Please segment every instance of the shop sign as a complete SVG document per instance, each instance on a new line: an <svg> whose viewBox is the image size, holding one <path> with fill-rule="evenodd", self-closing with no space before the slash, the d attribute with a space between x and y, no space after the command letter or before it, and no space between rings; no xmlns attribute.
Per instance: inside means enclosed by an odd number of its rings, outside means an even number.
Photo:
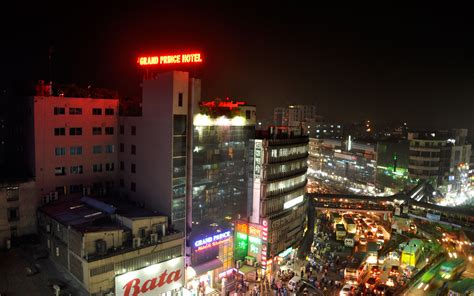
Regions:
<svg viewBox="0 0 474 296"><path fill-rule="evenodd" d="M194 245L197 250L198 251L199 251L210 248L211 247L219 245L230 240L231 232L232 231L228 231L220 233L207 237L206 238L195 241Z"/></svg>
<svg viewBox="0 0 474 296"><path fill-rule="evenodd" d="M160 295L182 287L184 284L184 257L179 257L174 259L166 261L162 263L156 264L134 271L123 274L115 277L115 296L143 296Z"/></svg>

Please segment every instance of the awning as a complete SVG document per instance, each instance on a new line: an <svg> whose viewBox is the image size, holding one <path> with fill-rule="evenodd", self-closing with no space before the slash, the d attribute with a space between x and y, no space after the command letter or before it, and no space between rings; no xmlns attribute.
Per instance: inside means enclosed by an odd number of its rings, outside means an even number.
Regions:
<svg viewBox="0 0 474 296"><path fill-rule="evenodd" d="M205 273L211 270L213 270L223 266L223 262L219 259L216 258L208 262L196 266L192 266L192 268L197 276L203 275Z"/></svg>
<svg viewBox="0 0 474 296"><path fill-rule="evenodd" d="M245 274L247 274L251 272L256 271L257 268L252 266L244 265L238 270L242 273Z"/></svg>

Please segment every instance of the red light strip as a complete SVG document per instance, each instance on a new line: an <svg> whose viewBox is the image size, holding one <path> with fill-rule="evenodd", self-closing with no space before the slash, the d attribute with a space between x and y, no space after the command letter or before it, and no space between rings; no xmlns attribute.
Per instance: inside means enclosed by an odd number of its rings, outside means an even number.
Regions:
<svg viewBox="0 0 474 296"><path fill-rule="evenodd" d="M140 66L162 65L173 64L189 64L202 63L203 61L201 53L185 53L183 54L166 55L156 56L144 56L138 57L137 62Z"/></svg>

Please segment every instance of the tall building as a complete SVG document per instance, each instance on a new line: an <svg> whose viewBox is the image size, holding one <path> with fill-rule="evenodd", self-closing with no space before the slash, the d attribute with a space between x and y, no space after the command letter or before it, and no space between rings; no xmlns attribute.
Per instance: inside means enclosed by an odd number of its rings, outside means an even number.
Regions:
<svg viewBox="0 0 474 296"><path fill-rule="evenodd" d="M458 190L465 185L461 184L464 176L468 176L471 149L471 144L466 143L467 129L455 129L449 132L445 131L421 132L412 132L408 133L409 147L409 174L411 178L418 179L431 179L437 186L443 186L445 191ZM468 180L464 177L464 182Z"/></svg>
<svg viewBox="0 0 474 296"><path fill-rule="evenodd" d="M140 203L145 207L159 212L171 218L171 224L175 229L184 230L186 214L186 196L191 176L187 173L190 166L191 152L191 131L193 102L198 102L200 98L200 80L189 77L189 72L171 71L158 74L142 82L143 95L141 116L121 116L119 131L119 168L120 174L119 183L122 195Z"/></svg>
<svg viewBox="0 0 474 296"><path fill-rule="evenodd" d="M191 253L191 263L194 277L189 280L187 287L195 291L200 282L206 287L219 280L219 274L234 267L232 246L233 228L232 222L247 216L247 163L249 144L255 133L256 117L256 108L243 102L216 99L211 101L201 101L193 120L192 191L192 207L191 211L192 229L190 237Z"/></svg>
<svg viewBox="0 0 474 296"><path fill-rule="evenodd" d="M333 138L342 137L342 131L341 124L323 122L323 117L317 114L317 109L315 105L291 105L287 107L278 107L274 109L273 124L277 126L283 126L302 127L305 135L312 137L325 138L323 137Z"/></svg>
<svg viewBox="0 0 474 296"><path fill-rule="evenodd" d="M85 98L54 96L46 89L51 86L41 84L37 87L39 95L29 98L28 102L33 113L31 127L31 134L28 140L30 166L33 170L39 192L44 199L52 193L56 196L54 197L89 194L94 193L103 195L113 190L117 176L117 154L118 98Z"/></svg>
<svg viewBox="0 0 474 296"><path fill-rule="evenodd" d="M301 128L281 127L270 127L268 131L257 133L255 140L251 141L249 163L249 197L250 219L247 227L237 227L237 229L247 229L246 233L241 230L236 235L236 254L242 253L240 249L246 247L248 256L252 257L261 267L262 273L268 273L277 266L270 266L277 256L283 257L289 254L288 250L298 246L303 236L306 215L305 190L307 181L308 137L303 133Z"/></svg>

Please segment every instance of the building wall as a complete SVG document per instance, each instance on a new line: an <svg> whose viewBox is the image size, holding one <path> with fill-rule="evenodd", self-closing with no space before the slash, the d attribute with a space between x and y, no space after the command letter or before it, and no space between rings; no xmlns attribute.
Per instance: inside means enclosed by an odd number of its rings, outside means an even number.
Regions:
<svg viewBox="0 0 474 296"><path fill-rule="evenodd" d="M157 75L156 79L143 81L143 117L124 117L120 119L125 131L124 135L120 135L120 143L124 144L125 151L120 154L120 160L124 162L124 169L120 176L124 184L122 191L132 199L143 203L146 207L170 217L175 228L183 230L185 217L186 165L189 154L187 143L187 122L191 120L188 114L191 99L188 94L199 97L200 85L199 80L194 79L190 81L188 72L173 71ZM131 151L132 144L136 146L136 154L132 156ZM136 127L136 135L131 134L132 125ZM136 172L131 172L132 164L135 164ZM132 181L135 185L135 190L132 190Z"/></svg>
<svg viewBox="0 0 474 296"><path fill-rule="evenodd" d="M106 182L114 182L117 175L117 136L118 100L112 99L77 98L55 97L45 97L38 96L31 98L34 102L34 121L35 173L37 185L42 196L54 191L59 191L59 195L84 194L80 186L94 188L99 192L101 188L106 187ZM70 135L70 128L82 128L82 135ZM74 174L71 166L82 166L83 174ZM71 147L82 147L82 154L71 153ZM72 108L82 108L82 114L70 114ZM93 135L93 127L100 127L102 135ZM55 129L63 128L66 135L55 135ZM113 135L105 135L105 127L113 128ZM65 167L64 175L57 175L56 168ZM93 153L93 146L100 146L103 153ZM101 115L93 115L93 108L101 108ZM93 165L102 165L101 172L94 172ZM63 108L64 114L55 114L55 108ZM105 115L105 108L113 110L113 115ZM110 153L106 153L107 145L113 149ZM108 187L113 187L113 183L108 183ZM110 164L107 172L106 164ZM80 187L72 188L71 185ZM110 167L113 163L113 171ZM71 189L76 190L75 194Z"/></svg>
<svg viewBox="0 0 474 296"><path fill-rule="evenodd" d="M38 205L37 193L37 189L34 181L28 180L23 181L18 181L4 182L0 184L0 249L5 248L7 239L12 239L12 238L28 234L32 234L36 232L36 209ZM14 217L12 211L16 213Z"/></svg>

